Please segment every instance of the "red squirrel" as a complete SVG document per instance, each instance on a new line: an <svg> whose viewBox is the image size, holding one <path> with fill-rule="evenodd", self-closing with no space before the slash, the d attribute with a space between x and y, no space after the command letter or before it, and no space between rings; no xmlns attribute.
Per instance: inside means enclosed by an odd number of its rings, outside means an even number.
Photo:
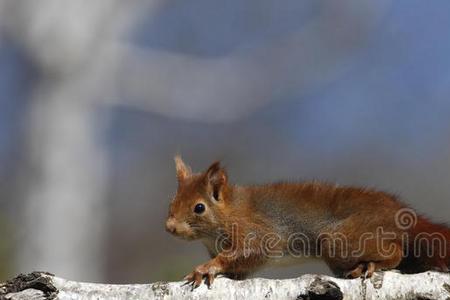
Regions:
<svg viewBox="0 0 450 300"><path fill-rule="evenodd" d="M175 159L178 184L177 193L170 205L166 226L167 231L179 237L189 240L202 240L212 259L198 266L183 279L198 287L205 278L208 285L212 284L216 275L222 274L231 278L241 279L270 263L283 261L287 258L298 259L308 257L323 259L336 276L346 278L371 277L375 271L397 269L405 273L416 273L429 270L448 272L450 263L450 229L442 224L434 224L424 217L417 214L393 195L372 189L340 186L332 184L315 182L277 183L261 185L241 186L230 184L226 170L218 162L214 162L204 173L194 173L177 155Z"/></svg>

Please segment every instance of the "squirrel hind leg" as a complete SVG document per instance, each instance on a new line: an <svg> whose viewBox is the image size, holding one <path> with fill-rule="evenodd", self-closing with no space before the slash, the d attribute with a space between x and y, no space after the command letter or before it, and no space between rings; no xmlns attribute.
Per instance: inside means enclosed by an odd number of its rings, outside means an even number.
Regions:
<svg viewBox="0 0 450 300"><path fill-rule="evenodd" d="M392 252L391 255L374 255L374 253L371 254L368 259L358 263L356 267L343 274L347 278L358 278L362 276L369 278L377 271L394 269L399 266L402 259L402 250L400 246L396 246L395 251Z"/></svg>
<svg viewBox="0 0 450 300"><path fill-rule="evenodd" d="M343 277L348 279L352 279L361 277L364 271L365 267L365 265L361 263L357 265L357 267L347 272L344 272L344 276Z"/></svg>
<svg viewBox="0 0 450 300"><path fill-rule="evenodd" d="M374 262L369 262L367 263L359 263L356 268L344 273L344 278L350 279L354 279L362 277L366 278L370 278L377 269L377 264Z"/></svg>
<svg viewBox="0 0 450 300"><path fill-rule="evenodd" d="M371 278L375 272L376 271L384 269L385 268L380 267L377 263L373 262L369 262L365 263L359 263L357 267L347 272L344 272L344 278L350 279L354 279L362 277L367 278Z"/></svg>

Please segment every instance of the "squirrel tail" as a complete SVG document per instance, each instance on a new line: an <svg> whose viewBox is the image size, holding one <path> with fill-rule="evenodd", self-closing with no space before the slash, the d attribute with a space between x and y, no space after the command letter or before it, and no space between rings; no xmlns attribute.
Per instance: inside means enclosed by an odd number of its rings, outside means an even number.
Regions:
<svg viewBox="0 0 450 300"><path fill-rule="evenodd" d="M430 270L434 270L444 272L449 272L450 266L450 228L445 224L439 224L433 223L424 217L418 215L416 224L408 231L408 240L405 244L405 256L399 268L406 273L413 273L424 272Z"/></svg>

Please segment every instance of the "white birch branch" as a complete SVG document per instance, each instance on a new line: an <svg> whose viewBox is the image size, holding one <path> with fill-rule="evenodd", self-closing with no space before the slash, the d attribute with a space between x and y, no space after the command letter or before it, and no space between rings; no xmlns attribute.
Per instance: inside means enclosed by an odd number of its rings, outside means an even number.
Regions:
<svg viewBox="0 0 450 300"><path fill-rule="evenodd" d="M279 280L258 278L239 281L223 278L218 278L209 290L205 284L194 290L183 282L159 282L148 284L134 284L124 285L85 283L67 280L49 274L36 272L26 275L20 275L14 279L0 285L0 299L112 299L240 299L340 299L351 300L370 299L450 299L450 274L431 272L409 275L400 274L395 272L378 272L370 279L339 279L328 276L318 275L304 275L299 278Z"/></svg>

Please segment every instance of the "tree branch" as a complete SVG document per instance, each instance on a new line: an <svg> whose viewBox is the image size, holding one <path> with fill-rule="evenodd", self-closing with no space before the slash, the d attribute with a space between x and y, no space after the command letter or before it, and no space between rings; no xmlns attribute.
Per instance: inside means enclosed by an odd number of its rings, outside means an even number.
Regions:
<svg viewBox="0 0 450 300"><path fill-rule="evenodd" d="M306 299L310 300L319 299L369 299L450 299L450 275L436 272L428 272L419 274L405 275L394 272L378 272L370 279L358 279L348 280L319 275L304 275L298 278L279 280L257 278L240 281L231 280L226 278L218 278L210 290L205 284L194 290L183 282L159 282L148 284L136 284L124 285L85 283L67 280L45 273L34 272L26 275L21 275L7 282L0 285L0 300L9 299L99 299L197 299Z"/></svg>

